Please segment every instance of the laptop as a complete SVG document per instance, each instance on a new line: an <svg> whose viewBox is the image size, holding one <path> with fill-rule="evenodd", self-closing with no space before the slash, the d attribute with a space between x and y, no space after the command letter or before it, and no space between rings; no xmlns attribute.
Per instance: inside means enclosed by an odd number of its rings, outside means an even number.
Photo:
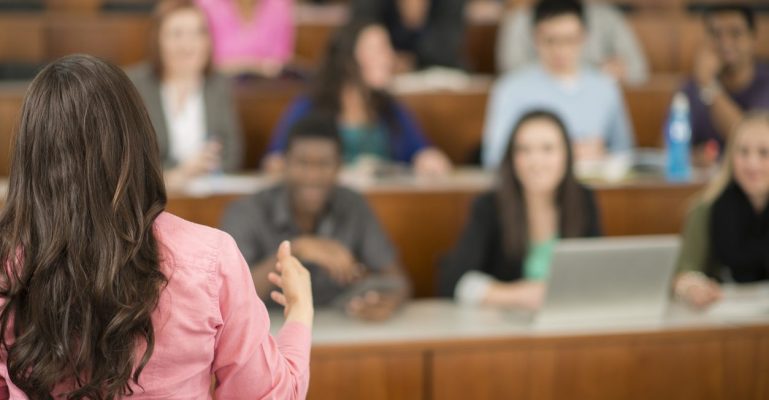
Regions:
<svg viewBox="0 0 769 400"><path fill-rule="evenodd" d="M534 317L535 326L583 325L637 323L661 321L666 311L670 297L671 283L680 244L678 236L645 236L641 237L587 239L568 239L560 241L555 248L543 306Z"/></svg>

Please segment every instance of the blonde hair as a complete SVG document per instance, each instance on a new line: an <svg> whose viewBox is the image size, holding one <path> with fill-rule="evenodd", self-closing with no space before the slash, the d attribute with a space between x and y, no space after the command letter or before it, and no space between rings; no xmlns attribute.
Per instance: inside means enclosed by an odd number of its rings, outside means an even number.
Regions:
<svg viewBox="0 0 769 400"><path fill-rule="evenodd" d="M743 119L734 126L729 137L725 155L720 169L714 178L705 189L701 198L703 202L711 203L719 197L733 179L733 165L736 149L735 143L738 136L743 132L743 128L747 125L758 123L764 124L767 128L767 134L769 134L769 111L762 111L751 111L746 114Z"/></svg>

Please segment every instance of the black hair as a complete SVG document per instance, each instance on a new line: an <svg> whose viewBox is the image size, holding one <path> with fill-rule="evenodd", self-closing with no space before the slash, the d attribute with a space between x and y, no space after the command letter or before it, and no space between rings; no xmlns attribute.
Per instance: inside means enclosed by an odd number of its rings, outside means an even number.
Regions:
<svg viewBox="0 0 769 400"><path fill-rule="evenodd" d="M369 87L364 81L361 69L356 57L356 51L358 42L363 33L370 27L384 27L376 21L364 19L355 20L349 22L335 32L328 44L324 60L321 65L310 89L309 96L314 107L335 116L341 115L342 109L341 99L343 90L346 85L352 85L362 92L367 111L373 122L383 122L390 133L389 138L392 152L392 142L397 136L402 134L403 128L398 119L396 99L385 89Z"/></svg>
<svg viewBox="0 0 769 400"><path fill-rule="evenodd" d="M584 9L582 3L576 0L541 0L534 6L533 19L533 26L537 26L540 23L546 20L565 15L572 15L577 16L584 26L585 23Z"/></svg>
<svg viewBox="0 0 769 400"><path fill-rule="evenodd" d="M314 112L302 118L293 125L288 135L285 150L286 154L290 150L294 142L304 139L317 139L332 141L341 155L343 144L342 143L336 119L333 115L323 112Z"/></svg>
<svg viewBox="0 0 769 400"><path fill-rule="evenodd" d="M713 16L717 14L728 13L739 13L743 18L747 24L750 31L755 33L756 29L756 19L754 10L749 6L738 4L720 3L711 6L705 9L704 16L706 23Z"/></svg>

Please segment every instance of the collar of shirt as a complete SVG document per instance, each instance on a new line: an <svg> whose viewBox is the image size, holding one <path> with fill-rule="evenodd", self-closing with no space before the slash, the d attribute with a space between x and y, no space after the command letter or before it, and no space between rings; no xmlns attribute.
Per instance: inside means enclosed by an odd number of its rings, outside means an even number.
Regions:
<svg viewBox="0 0 769 400"><path fill-rule="evenodd" d="M272 200L272 207L273 213L272 218L272 222L275 227L286 232L290 232L292 236L301 233L293 217L291 206L291 199L289 193L289 188L285 185L279 185ZM330 197L323 213L320 217L315 233L320 236L328 237L332 237L338 225L340 216L337 198L337 188L333 188L330 193Z"/></svg>

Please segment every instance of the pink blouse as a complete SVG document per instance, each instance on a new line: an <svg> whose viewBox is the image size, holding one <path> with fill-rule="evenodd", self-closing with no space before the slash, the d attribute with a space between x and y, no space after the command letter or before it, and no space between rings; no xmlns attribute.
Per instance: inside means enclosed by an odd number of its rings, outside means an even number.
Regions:
<svg viewBox="0 0 769 400"><path fill-rule="evenodd" d="M297 399L305 397L308 389L311 328L297 322L288 322L274 339L269 333L270 322L265 306L256 294L248 267L233 239L227 234L215 229L193 224L168 213L162 213L155 221L156 238L159 244L163 270L170 281L161 294L158 307L152 317L156 341L154 353L138 381L143 388L134 385L135 394L131 399L210 399L212 373L216 378L215 396L217 400L236 399ZM25 395L9 381L5 359L0 364L0 399L27 399ZM63 385L55 389L55 394L67 391L71 386ZM145 349L139 348L139 358Z"/></svg>
<svg viewBox="0 0 769 400"><path fill-rule="evenodd" d="M293 0L259 0L249 21L244 21L236 7L236 0L198 0L198 4L205 10L208 16L213 43L213 56L215 64L219 65L234 64L255 64L262 61L270 61L283 64L289 61L293 57L294 49L294 27Z"/></svg>

